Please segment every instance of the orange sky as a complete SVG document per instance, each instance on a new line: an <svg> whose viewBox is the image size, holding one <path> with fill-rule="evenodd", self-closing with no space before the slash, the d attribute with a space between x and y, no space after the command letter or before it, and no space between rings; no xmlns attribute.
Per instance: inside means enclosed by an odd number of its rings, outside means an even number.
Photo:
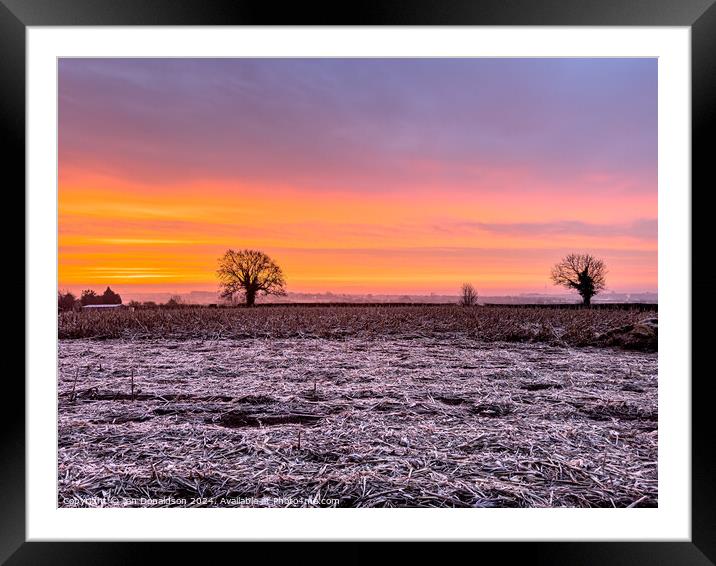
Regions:
<svg viewBox="0 0 716 566"><path fill-rule="evenodd" d="M543 129L580 113L579 87L571 109L562 108L559 99L525 110L511 89L505 97L484 94L489 117L478 114L461 121L439 121L417 128L406 110L405 125L385 124L384 105L399 109L415 104L410 91L399 96L382 84L395 76L373 72L369 60L360 69L366 76L366 108L338 107L349 85L305 86L307 73L328 81L343 77L340 66L308 68L298 74L292 66L214 69L158 66L150 74L142 61L63 60L60 75L59 287L76 291L109 285L121 292L216 290L216 260L228 247L265 250L284 269L289 291L375 293L457 293L460 283L471 280L481 293L556 292L549 282L550 266L571 251L595 253L607 261L609 288L618 291L657 290L656 187L650 116L640 116L628 129L620 122L610 129L598 120L614 123L645 96L656 96L640 83L604 88L603 98L585 92L581 103L598 115L586 117L585 149L574 149L582 134L549 150ZM541 73L525 69L536 95L549 96L549 78L561 84L587 69L547 68ZM521 112L546 114L529 129L493 115L511 104ZM272 81L278 73L281 84L298 92L289 99L270 99ZM429 103L448 113L439 92L419 103L421 113ZM453 129L472 130L484 125L493 135L483 140ZM474 68L475 73L502 77L500 67ZM617 67L612 80L631 83L635 79ZM631 146L619 137L619 152L611 147L616 136L632 135ZM230 132L221 130L227 115L237 121ZM636 147L632 166L622 153ZM269 101L253 91L265 87ZM407 70L404 79L421 81Z"/></svg>

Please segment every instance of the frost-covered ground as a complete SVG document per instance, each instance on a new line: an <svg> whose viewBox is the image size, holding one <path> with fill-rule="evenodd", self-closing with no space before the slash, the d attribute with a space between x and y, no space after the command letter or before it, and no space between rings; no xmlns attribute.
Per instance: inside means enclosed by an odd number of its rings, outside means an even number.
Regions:
<svg viewBox="0 0 716 566"><path fill-rule="evenodd" d="M264 505L413 506L651 506L657 505L657 354L602 348L577 348L531 343L479 342L469 337L349 338L221 339L60 340L59 349L59 505L64 506Z"/></svg>

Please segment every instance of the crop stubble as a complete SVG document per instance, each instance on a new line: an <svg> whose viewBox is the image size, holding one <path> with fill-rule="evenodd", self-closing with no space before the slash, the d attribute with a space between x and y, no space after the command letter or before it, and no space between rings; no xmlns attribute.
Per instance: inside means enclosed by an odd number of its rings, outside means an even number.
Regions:
<svg viewBox="0 0 716 566"><path fill-rule="evenodd" d="M475 338L469 325L461 332L453 328L455 313L443 308L447 320L404 327L412 317L425 318L426 314L403 312L391 326L396 333L361 319L360 308L341 313L312 309L320 323L302 308L293 313L288 308L241 311L241 317L256 317L255 332L239 337L233 329L214 334L205 326L171 326L172 317L141 333L123 330L120 338L59 340L59 506L76 497L93 506L116 496L115 505L135 505L136 498L207 498L195 505L232 506L238 498L256 498L266 505L283 505L293 497L301 505L377 506L617 506L655 506L657 502L657 353L568 345L561 311L543 315L554 329L555 339L511 342ZM644 313L609 311L598 314L611 318L598 327L633 322ZM511 326L536 323L528 318L509 320ZM276 312L281 313L289 330L277 326ZM505 330L490 330L495 337Z"/></svg>

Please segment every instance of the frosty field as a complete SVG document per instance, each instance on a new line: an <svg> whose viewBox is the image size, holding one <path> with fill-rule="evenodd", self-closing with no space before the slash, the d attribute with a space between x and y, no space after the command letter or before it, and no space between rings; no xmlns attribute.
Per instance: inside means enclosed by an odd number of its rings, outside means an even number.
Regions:
<svg viewBox="0 0 716 566"><path fill-rule="evenodd" d="M58 419L58 505L63 506L475 506L539 506L620 507L657 505L657 353L559 343L487 341L466 334L384 335L350 335L339 338L309 337L162 337L158 331L141 337L60 339L59 346Z"/></svg>

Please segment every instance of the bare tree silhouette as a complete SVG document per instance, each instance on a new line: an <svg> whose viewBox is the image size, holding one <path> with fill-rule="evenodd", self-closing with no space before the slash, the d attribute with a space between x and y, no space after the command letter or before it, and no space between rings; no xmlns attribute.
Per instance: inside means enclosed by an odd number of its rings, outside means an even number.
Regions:
<svg viewBox="0 0 716 566"><path fill-rule="evenodd" d="M478 294L474 287L471 283L466 283L462 285L461 291L461 295L459 303L462 306L472 306L476 304L477 300Z"/></svg>
<svg viewBox="0 0 716 566"><path fill-rule="evenodd" d="M603 261L588 254L569 254L553 267L551 277L554 284L577 290L583 300L584 305L590 305L592 297L604 289L606 285L606 266Z"/></svg>
<svg viewBox="0 0 716 566"><path fill-rule="evenodd" d="M246 306L253 306L258 293L278 295L285 295L285 280L281 269L268 255L259 251L246 249L237 251L229 249L219 260L219 267L217 271L221 289L221 296L226 299L232 299L239 293L244 293Z"/></svg>

